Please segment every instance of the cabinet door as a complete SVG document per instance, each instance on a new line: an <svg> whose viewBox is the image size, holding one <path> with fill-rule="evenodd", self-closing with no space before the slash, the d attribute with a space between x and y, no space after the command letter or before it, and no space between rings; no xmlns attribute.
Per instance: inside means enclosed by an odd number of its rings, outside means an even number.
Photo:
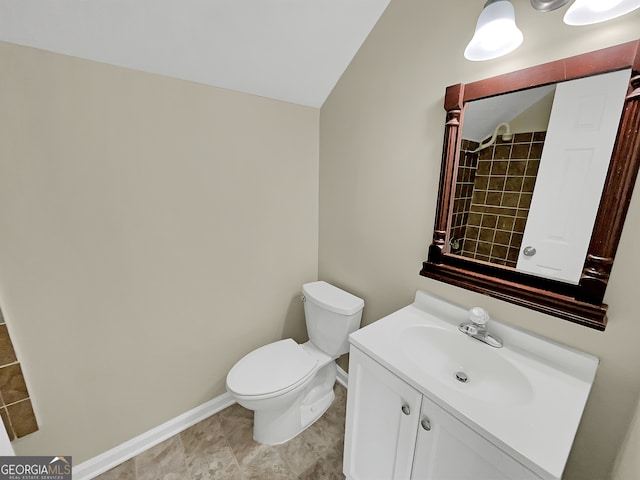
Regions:
<svg viewBox="0 0 640 480"><path fill-rule="evenodd" d="M383 367L355 348L351 346L349 369L349 381L345 435L344 472L348 479L357 480L405 480L410 478L418 424L422 395Z"/></svg>
<svg viewBox="0 0 640 480"><path fill-rule="evenodd" d="M423 400L417 438L412 476L412 480L541 480L538 476L483 438L426 397Z"/></svg>

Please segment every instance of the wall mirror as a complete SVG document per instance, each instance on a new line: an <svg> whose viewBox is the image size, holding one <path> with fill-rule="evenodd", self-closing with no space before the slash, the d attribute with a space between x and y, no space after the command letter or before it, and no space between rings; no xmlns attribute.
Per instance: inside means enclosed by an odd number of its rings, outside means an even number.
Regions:
<svg viewBox="0 0 640 480"><path fill-rule="evenodd" d="M640 163L640 40L480 81L448 87L445 96L446 124L439 192L433 239L421 275L482 293L600 330L605 329L607 306L602 303Z"/></svg>

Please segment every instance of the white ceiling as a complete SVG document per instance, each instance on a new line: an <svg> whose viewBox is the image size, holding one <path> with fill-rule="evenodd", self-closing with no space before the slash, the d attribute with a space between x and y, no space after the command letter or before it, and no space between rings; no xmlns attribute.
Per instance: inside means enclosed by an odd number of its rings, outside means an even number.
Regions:
<svg viewBox="0 0 640 480"><path fill-rule="evenodd" d="M0 40L130 68L314 107L321 106L386 7L390 0L0 0Z"/></svg>

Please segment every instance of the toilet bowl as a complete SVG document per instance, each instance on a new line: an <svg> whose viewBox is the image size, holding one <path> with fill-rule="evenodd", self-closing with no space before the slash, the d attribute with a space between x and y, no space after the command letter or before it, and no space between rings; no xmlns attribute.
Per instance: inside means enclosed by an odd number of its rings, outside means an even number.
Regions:
<svg viewBox="0 0 640 480"><path fill-rule="evenodd" d="M258 442L271 445L283 443L296 436L322 416L334 400L333 388L336 378L336 368L335 359L348 351L348 335L359 328L364 303L361 299L325 282L320 281L303 285L302 299L304 303L305 317L310 340L302 345L289 338L270 343L247 354L234 365L227 375L226 386L228 391L241 406L254 411L254 423L253 438Z"/></svg>

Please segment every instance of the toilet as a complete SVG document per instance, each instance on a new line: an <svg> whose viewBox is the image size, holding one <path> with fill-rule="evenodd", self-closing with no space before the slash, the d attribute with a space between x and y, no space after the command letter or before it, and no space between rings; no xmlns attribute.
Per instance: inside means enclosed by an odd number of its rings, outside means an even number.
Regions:
<svg viewBox="0 0 640 480"><path fill-rule="evenodd" d="M228 373L226 380L226 389L241 406L254 411L254 422L253 439L263 444L274 445L286 442L300 433L322 416L334 400L333 388L336 378L336 359L349 351L348 335L359 328L364 304L363 300L324 281L318 281L302 285L302 296L309 341L300 345L290 338L274 342L250 352L237 362Z"/></svg>

